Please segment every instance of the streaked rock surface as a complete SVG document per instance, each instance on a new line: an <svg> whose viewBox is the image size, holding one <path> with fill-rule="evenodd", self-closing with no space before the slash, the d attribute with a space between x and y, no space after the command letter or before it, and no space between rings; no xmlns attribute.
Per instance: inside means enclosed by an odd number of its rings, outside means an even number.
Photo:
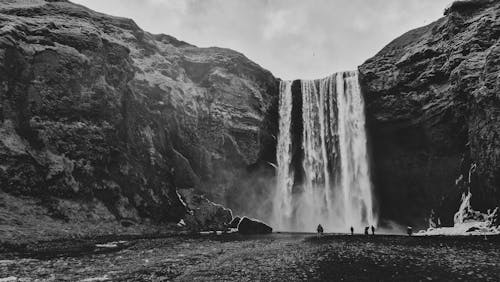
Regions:
<svg viewBox="0 0 500 282"><path fill-rule="evenodd" d="M432 208L436 210L444 225L453 225L453 215L459 207L461 193L465 192L463 182L468 176L469 168L475 164L477 168L472 175L471 186L473 195L472 206L482 212L500 206L500 15L500 3L496 1L457 1L446 10L446 16L427 26L413 30L396 39L360 67L367 104L367 116L372 146L375 190L377 194L382 218L395 220L401 223L423 226Z"/></svg>
<svg viewBox="0 0 500 282"><path fill-rule="evenodd" d="M90 218L105 220L109 217L138 223L179 222L189 208L185 206L176 189L193 188L207 193L210 198L222 202L228 189L243 177L248 166L258 163L264 148L273 147L272 127L267 117L277 96L277 81L271 74L239 53L223 48L199 48L166 35L154 35L141 30L132 20L104 15L67 1L8 1L0 2L0 186L2 191L16 197L29 197L37 205L48 211L48 216L72 222L71 209L65 209L59 202L66 201L88 209ZM108 210L103 213L91 211Z"/></svg>

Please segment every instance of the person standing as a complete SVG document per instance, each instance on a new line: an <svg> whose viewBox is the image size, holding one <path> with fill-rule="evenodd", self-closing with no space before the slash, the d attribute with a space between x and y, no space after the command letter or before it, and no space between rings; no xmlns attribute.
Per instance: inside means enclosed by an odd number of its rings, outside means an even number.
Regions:
<svg viewBox="0 0 500 282"><path fill-rule="evenodd" d="M321 224L319 224L317 228L317 237L319 237L323 235L324 230Z"/></svg>
<svg viewBox="0 0 500 282"><path fill-rule="evenodd" d="M413 231L413 230L411 226L408 226L407 228L407 232L408 236L410 236L411 238Z"/></svg>
<svg viewBox="0 0 500 282"><path fill-rule="evenodd" d="M354 228L352 226L350 227L351 235L354 235Z"/></svg>
<svg viewBox="0 0 500 282"><path fill-rule="evenodd" d="M372 235L375 235L375 227L372 225L371 227Z"/></svg>

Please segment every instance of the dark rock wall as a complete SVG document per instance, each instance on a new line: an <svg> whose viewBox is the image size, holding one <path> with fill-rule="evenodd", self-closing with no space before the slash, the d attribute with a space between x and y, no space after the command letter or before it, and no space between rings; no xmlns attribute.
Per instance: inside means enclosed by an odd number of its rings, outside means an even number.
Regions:
<svg viewBox="0 0 500 282"><path fill-rule="evenodd" d="M500 3L496 1L460 1L447 8L445 17L429 25L409 32L392 42L372 58L360 66L361 80L367 104L367 121L372 149L374 182L382 218L395 220L403 224L423 225L432 208L436 210L445 224L452 224L452 214L457 210L461 188L468 187L463 182L467 180L469 168L475 163L477 168L472 176L472 204L475 208L483 210L500 205L500 93L499 65L500 55ZM462 181L456 181L462 175Z"/></svg>
<svg viewBox="0 0 500 282"><path fill-rule="evenodd" d="M302 85L300 80L295 80L292 84L291 88L292 94L292 104L291 117L292 119L290 127L291 127L291 143L292 149L291 168L294 173L294 190L301 190L300 184L304 182L305 178L305 173L303 165L304 156L303 143L304 130L303 113L303 102Z"/></svg>
<svg viewBox="0 0 500 282"><path fill-rule="evenodd" d="M129 218L137 222L147 218L156 222L179 221L187 210L175 189L194 188L207 193L209 198L223 204L229 191L238 192L244 188L237 184L268 161L274 162L277 125L277 101L278 81L268 72L239 53L222 48L198 48L166 35L153 35L143 31L131 20L104 15L66 1L1 1L0 7L0 189L12 195L48 199L41 204L54 203L53 198L71 199L82 203L97 200L102 201L116 218Z"/></svg>

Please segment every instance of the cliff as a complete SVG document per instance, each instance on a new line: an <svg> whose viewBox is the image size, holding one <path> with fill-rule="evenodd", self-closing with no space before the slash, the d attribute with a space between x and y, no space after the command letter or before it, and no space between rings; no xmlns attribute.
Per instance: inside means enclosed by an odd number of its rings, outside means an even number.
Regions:
<svg viewBox="0 0 500 282"><path fill-rule="evenodd" d="M235 51L219 48L199 48L166 35L154 35L141 30L132 20L104 15L67 1L9 1L0 2L0 208L3 239L37 230L41 233L47 228L47 234L61 233L53 228L61 222L67 225L76 223L98 232L116 232L124 227L175 223L196 211L196 203L209 204L192 193L207 192L210 199L224 202L227 189L237 191L252 169L267 160L263 156L273 156L276 113L278 83L272 74ZM226 221L231 218L230 211L218 206L213 211ZM68 234L77 232L67 229ZM193 204L186 200L195 199ZM104 223L109 223L109 231Z"/></svg>
<svg viewBox="0 0 500 282"><path fill-rule="evenodd" d="M366 61L359 69L362 77L361 81L367 101L367 116L373 156L373 167L374 183L382 218L395 220L404 224L423 225L433 208L445 224L452 224L453 214L458 208L461 193L468 187L469 171L471 172L472 207L483 211L500 205L500 2L475 0L471 1L457 1L448 7L443 18L427 26L410 31L392 42L372 58Z"/></svg>
<svg viewBox="0 0 500 282"><path fill-rule="evenodd" d="M278 79L238 52L220 48L200 48L166 35L154 35L141 30L132 20L104 15L64 0L9 0L0 2L0 239L96 235L101 234L163 232L181 228L200 229L218 229L230 222L232 212L212 202L232 208L234 212L265 219L269 212L273 183L276 143L278 120ZM424 227L432 209L445 225L451 224L463 191L471 187L473 209L484 211L500 204L500 2L486 0L455 1L445 10L445 17L429 25L404 34L359 67L361 83L366 100L367 124L372 155L372 174L381 220ZM188 227L177 227L182 218Z"/></svg>

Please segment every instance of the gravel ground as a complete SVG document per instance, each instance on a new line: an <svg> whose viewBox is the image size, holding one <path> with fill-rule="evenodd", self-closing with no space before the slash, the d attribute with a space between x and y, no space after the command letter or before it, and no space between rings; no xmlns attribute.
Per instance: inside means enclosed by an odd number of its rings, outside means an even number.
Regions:
<svg viewBox="0 0 500 282"><path fill-rule="evenodd" d="M13 281L84 281L256 281L299 281L303 280L356 281L385 281L389 280L408 281L448 280L479 281L500 281L500 237L440 237L366 236L354 236L334 235L317 238L313 235L301 234L277 234L262 236L245 237L235 234L216 236L191 236L154 239L138 239L130 240L119 248L106 252L91 249L92 241L77 241L50 242L38 245L36 251L28 252L24 249L16 252L15 248L6 248L0 256L0 279L9 277ZM72 251L66 253L64 246ZM76 251L81 244L80 252Z"/></svg>

